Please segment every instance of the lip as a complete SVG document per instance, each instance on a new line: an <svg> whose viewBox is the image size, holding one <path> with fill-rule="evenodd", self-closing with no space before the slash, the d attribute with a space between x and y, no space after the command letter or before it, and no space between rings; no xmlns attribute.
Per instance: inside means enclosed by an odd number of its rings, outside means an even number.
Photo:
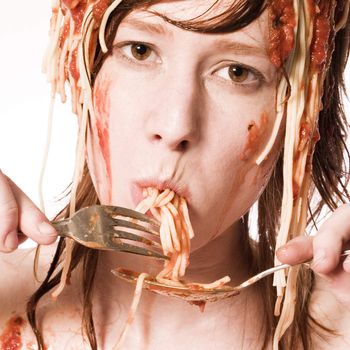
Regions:
<svg viewBox="0 0 350 350"><path fill-rule="evenodd" d="M148 187L152 187L157 189L160 191L167 189L174 191L177 195L183 198L190 204L190 196L189 191L187 187L179 184L174 181L169 179L165 180L161 180L154 178L147 178L149 179L136 180L131 183L131 193L134 204L136 206L144 199L143 193L143 189Z"/></svg>

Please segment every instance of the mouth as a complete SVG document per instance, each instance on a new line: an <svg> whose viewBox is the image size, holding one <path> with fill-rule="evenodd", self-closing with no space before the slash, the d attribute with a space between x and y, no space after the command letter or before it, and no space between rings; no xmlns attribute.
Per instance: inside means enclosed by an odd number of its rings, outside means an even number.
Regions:
<svg viewBox="0 0 350 350"><path fill-rule="evenodd" d="M155 188L161 191L168 189L175 192L178 196L184 198L189 205L190 203L190 198L189 191L187 187L179 184L174 181L169 179L167 180L159 180L155 178L151 178L147 179L137 180L131 183L131 193L134 204L136 206L144 199L143 190L148 187Z"/></svg>

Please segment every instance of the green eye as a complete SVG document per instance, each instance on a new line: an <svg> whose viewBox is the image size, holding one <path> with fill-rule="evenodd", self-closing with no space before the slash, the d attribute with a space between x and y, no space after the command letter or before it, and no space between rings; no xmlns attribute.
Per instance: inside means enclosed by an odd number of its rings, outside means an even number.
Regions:
<svg viewBox="0 0 350 350"><path fill-rule="evenodd" d="M149 47L143 44L138 43L136 44L132 44L131 47L131 53L134 58L141 61L145 60L151 55L152 51Z"/></svg>
<svg viewBox="0 0 350 350"><path fill-rule="evenodd" d="M228 73L231 80L235 82L240 83L246 81L249 75L249 70L241 66L235 65L233 65L229 67Z"/></svg>

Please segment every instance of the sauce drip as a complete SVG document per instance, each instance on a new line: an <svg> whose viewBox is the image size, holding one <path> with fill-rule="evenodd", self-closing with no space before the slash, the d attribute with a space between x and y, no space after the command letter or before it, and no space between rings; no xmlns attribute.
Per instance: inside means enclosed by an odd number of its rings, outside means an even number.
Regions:
<svg viewBox="0 0 350 350"><path fill-rule="evenodd" d="M18 350L22 349L22 328L25 324L25 322L23 318L19 316L14 316L7 322L5 328L0 337L0 349L3 350Z"/></svg>
<svg viewBox="0 0 350 350"><path fill-rule="evenodd" d="M97 129L100 148L105 162L107 175L111 186L111 164L110 164L109 127L110 101L108 95L108 91L110 87L110 81L104 79L96 81L94 91L94 106L96 113L96 129Z"/></svg>

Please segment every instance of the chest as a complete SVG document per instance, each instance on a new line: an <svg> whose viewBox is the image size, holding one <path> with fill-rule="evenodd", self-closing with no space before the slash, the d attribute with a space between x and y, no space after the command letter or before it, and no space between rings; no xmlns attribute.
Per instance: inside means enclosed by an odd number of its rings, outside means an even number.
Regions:
<svg viewBox="0 0 350 350"><path fill-rule="evenodd" d="M170 314L168 321L161 325L151 322L147 322L143 319L137 318L128 331L120 349L125 350L129 349L142 350L157 350L202 349L206 350L217 349L248 349L257 348L258 340L253 337L249 337L237 327L222 322L222 320L208 319L203 315L203 320L189 325L184 319L183 325L173 321ZM47 314L44 318L38 320L42 325L45 349L50 350L56 350L91 349L86 337L83 338L81 319L81 314L71 312L70 317L62 317L58 311ZM0 349L18 350L25 349L33 350L37 349L35 338L25 317L24 313L17 313L9 317L1 329L0 342ZM125 318L121 318L109 323L102 328L100 323L96 322L96 330L98 342L98 349L111 349L117 344L125 323Z"/></svg>
<svg viewBox="0 0 350 350"><path fill-rule="evenodd" d="M178 303L167 299L168 305L159 308L156 301L146 297L139 306L136 317L129 328L122 343L121 349L159 350L200 349L208 350L213 349L249 349L261 347L260 329L261 323L251 327L254 322L247 313L235 316L230 307L229 302L219 313L215 306L207 305L206 309L202 314L197 306L190 305L182 301ZM120 310L119 315L105 313L106 318L102 321L102 325L98 322L100 349L112 349L118 342L126 325L127 313Z"/></svg>

